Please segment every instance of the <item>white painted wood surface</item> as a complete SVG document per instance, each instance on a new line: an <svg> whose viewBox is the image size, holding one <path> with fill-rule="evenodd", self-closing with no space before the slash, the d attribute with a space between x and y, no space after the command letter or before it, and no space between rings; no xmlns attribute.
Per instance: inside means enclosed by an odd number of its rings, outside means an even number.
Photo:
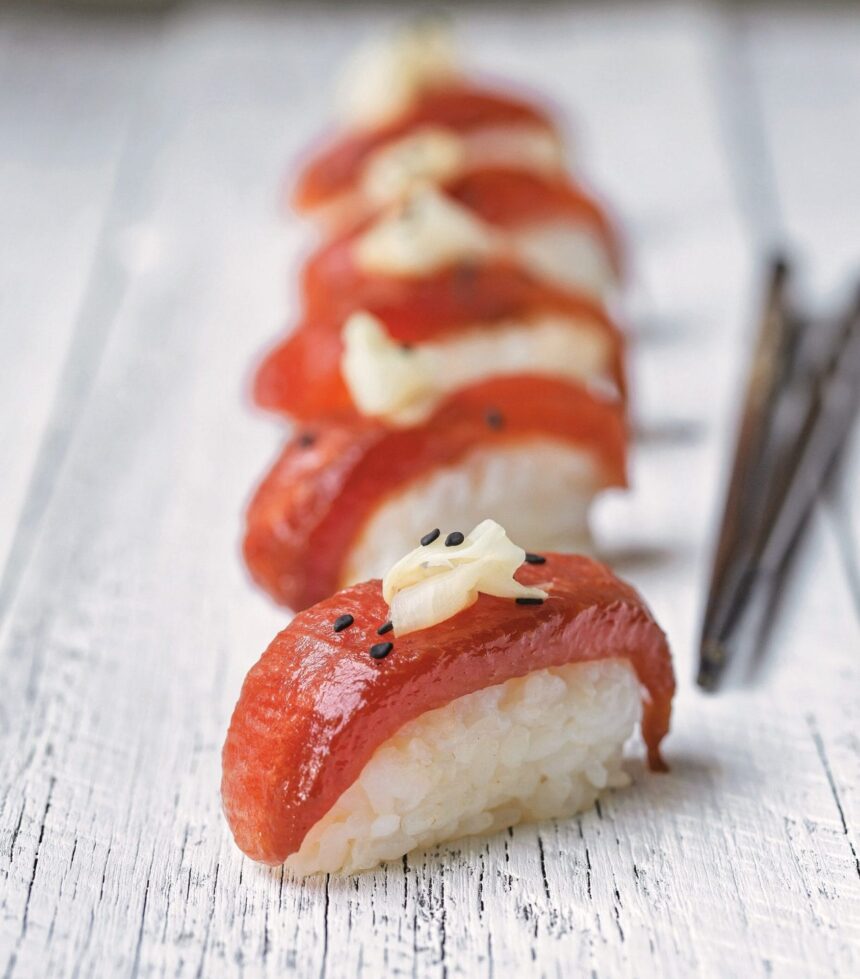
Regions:
<svg viewBox="0 0 860 979"><path fill-rule="evenodd" d="M6 570L0 581L0 607L7 605L51 487L45 480L30 484L38 455L55 466L61 460L105 331L113 313L115 289L109 287L106 267L111 258L106 235L108 222L116 220L116 184L121 164L136 141L129 131L151 36L108 29L99 35L74 22L44 23L9 14L0 29L0 229L0 399L0 467L4 490L0 505L0 561Z"/></svg>
<svg viewBox="0 0 860 979"><path fill-rule="evenodd" d="M694 641L755 293L760 249L785 230L807 254L821 291L860 260L858 165L860 161L860 30L855 11L726 13L720 6L482 9L462 15L461 32L477 62L540 86L575 115L583 164L622 214L638 269L631 299L638 426L633 493L604 502L599 515L606 555L644 591L674 643L680 685L666 777L649 776L634 760L635 785L580 818L442 849L352 880L291 881L240 857L218 811L219 749L241 677L285 618L249 588L237 559L240 507L278 439L277 429L242 406L242 387L255 352L274 332L288 307L291 271L308 231L279 221L274 206L283 164L305 144L327 108L330 69L355 40L390 17L361 9L204 8L111 24L19 14L0 19L0 432L0 560L6 562L0 626L0 970L2 976L851 976L860 974L860 591L858 587L858 451L816 515L765 664L752 687L708 699L692 687Z"/></svg>

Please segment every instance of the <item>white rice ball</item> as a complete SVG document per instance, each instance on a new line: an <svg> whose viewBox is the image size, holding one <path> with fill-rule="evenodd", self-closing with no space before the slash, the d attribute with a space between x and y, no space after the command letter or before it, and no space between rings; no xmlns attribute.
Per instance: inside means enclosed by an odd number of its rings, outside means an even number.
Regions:
<svg viewBox="0 0 860 979"><path fill-rule="evenodd" d="M641 697L638 679L627 660L603 660L540 670L467 695L411 721L377 749L356 780L306 836L299 851L287 859L286 866L298 875L320 872L352 872L367 869L416 849L469 835L494 832L518 822L568 816L591 806L603 788L624 786L629 781L622 768L622 750L641 717Z"/></svg>

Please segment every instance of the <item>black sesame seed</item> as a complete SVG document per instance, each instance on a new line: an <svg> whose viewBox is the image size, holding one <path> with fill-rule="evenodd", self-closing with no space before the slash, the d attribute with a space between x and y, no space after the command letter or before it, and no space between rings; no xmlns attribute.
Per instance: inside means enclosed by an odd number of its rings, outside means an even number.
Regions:
<svg viewBox="0 0 860 979"><path fill-rule="evenodd" d="M412 343L405 342L400 343L400 349L404 352L408 352L406 353L412 352L414 348Z"/></svg>
<svg viewBox="0 0 860 979"><path fill-rule="evenodd" d="M541 555L527 552L525 556L525 562L529 564L536 565L542 564L546 563L546 558Z"/></svg>
<svg viewBox="0 0 860 979"><path fill-rule="evenodd" d="M454 269L454 285L456 290L463 296L468 296L474 285L478 275L478 265L473 261L465 261L457 264Z"/></svg>
<svg viewBox="0 0 860 979"><path fill-rule="evenodd" d="M378 660L386 657L393 649L393 642L383 642L372 645L370 649L370 653L371 657Z"/></svg>
<svg viewBox="0 0 860 979"><path fill-rule="evenodd" d="M333 628L335 632L340 632L353 624L355 618L350 614L343 614L334 619Z"/></svg>
<svg viewBox="0 0 860 979"><path fill-rule="evenodd" d="M303 432L298 437L298 443L300 447L309 447L315 443L317 436L311 432Z"/></svg>
<svg viewBox="0 0 860 979"><path fill-rule="evenodd" d="M518 597L514 600L517 604L531 606L544 604L544 599L536 597Z"/></svg>
<svg viewBox="0 0 860 979"><path fill-rule="evenodd" d="M420 542L421 546L427 546L435 541L440 535L440 528L435 528L430 532L421 537Z"/></svg>
<svg viewBox="0 0 860 979"><path fill-rule="evenodd" d="M391 621L387 621L378 627L376 631L377 635L383 635L389 632L393 629L393 624Z"/></svg>
<svg viewBox="0 0 860 979"><path fill-rule="evenodd" d="M485 419L488 426L495 430L501 429L504 425L504 417L496 408L489 408L485 414Z"/></svg>
<svg viewBox="0 0 860 979"><path fill-rule="evenodd" d="M457 546L463 543L465 538L463 533L456 531L449 533L445 540L445 546L449 547L453 546Z"/></svg>

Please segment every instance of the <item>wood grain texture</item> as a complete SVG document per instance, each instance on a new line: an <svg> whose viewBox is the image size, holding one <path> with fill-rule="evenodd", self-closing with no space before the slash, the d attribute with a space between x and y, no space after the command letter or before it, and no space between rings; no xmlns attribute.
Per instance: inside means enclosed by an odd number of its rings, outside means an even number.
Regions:
<svg viewBox="0 0 860 979"><path fill-rule="evenodd" d="M692 688L693 654L715 512L728 459L736 389L756 302L757 250L773 225L817 228L823 242L842 219L825 186L804 197L804 157L786 134L811 125L821 143L831 141L860 51L839 12L810 19L738 18L711 7L673 7L477 11L462 18L463 40L478 62L553 92L567 111L576 109L581 161L622 213L636 263L631 299L637 410L633 492L603 501L598 516L605 555L642 589L673 641L681 685L666 777L650 776L633 760L634 785L579 818L445 847L356 878L296 881L243 860L232 844L218 808L219 750L243 674L285 618L249 588L237 559L238 515L253 478L277 445L278 430L241 406L248 366L288 308L291 269L309 238L297 223L280 224L274 206L283 164L307 142L327 108L328 74L357 36L385 22L374 12L219 8L166 15L146 33L147 73L135 75L140 23L112 34L112 60L127 67L125 87L99 62L90 41L72 38L62 57L87 61L105 109L101 135L114 163L71 174L94 212L78 238L41 220L33 225L48 249L86 251L51 307L63 325L44 327L44 341L97 352L67 440L52 448L50 402L62 393L62 352L46 367L21 355L43 421L14 435L15 492L2 508L10 540L22 509L22 486L41 469L53 478L15 571L0 638L0 976L41 976L850 976L860 972L860 759L857 725L860 631L850 568L858 553L845 528L857 513L836 503L818 510L767 656L750 687L709 699ZM784 170L768 208L749 207L745 188L763 184L736 99L756 98L755 139ZM20 72L35 72L44 55L18 24L0 33ZM830 67L831 86L796 75L791 51ZM48 322L30 287L11 301L21 322ZM855 172L829 163L828 188L841 201ZM21 119L36 111L33 93L20 85L8 110ZM96 240L98 226L125 243L121 264ZM15 385L0 389L3 413L27 403ZM40 272L33 246L17 259L32 284ZM91 308L96 309L98 343L84 339ZM14 372L16 344L4 341L4 369ZM47 114L47 133L63 133L62 114ZM856 454L839 485L857 486ZM15 202L6 174L0 195Z"/></svg>

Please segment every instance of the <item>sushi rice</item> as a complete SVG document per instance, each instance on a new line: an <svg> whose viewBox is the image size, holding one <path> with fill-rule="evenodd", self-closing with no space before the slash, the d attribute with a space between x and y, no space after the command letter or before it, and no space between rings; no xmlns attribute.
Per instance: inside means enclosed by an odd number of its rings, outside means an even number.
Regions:
<svg viewBox="0 0 860 979"><path fill-rule="evenodd" d="M587 519L589 504L602 482L592 455L563 441L546 438L474 450L456 464L439 469L401 489L383 501L365 525L344 566L341 586L383 576L429 527L439 525L467 530L489 516L507 529L512 540L527 542L530 549L587 553L591 548Z"/></svg>
<svg viewBox="0 0 860 979"><path fill-rule="evenodd" d="M286 860L286 867L297 875L325 872L356 872L402 857L407 852L469 835L491 833L518 823L572 815L591 806L602 789L626 786L630 782L622 767L622 750L641 717L641 694L638 680L628 661L615 659L571 664L542 670L470 693L405 724L395 735L379 746L356 780L306 835L300 849Z"/></svg>

